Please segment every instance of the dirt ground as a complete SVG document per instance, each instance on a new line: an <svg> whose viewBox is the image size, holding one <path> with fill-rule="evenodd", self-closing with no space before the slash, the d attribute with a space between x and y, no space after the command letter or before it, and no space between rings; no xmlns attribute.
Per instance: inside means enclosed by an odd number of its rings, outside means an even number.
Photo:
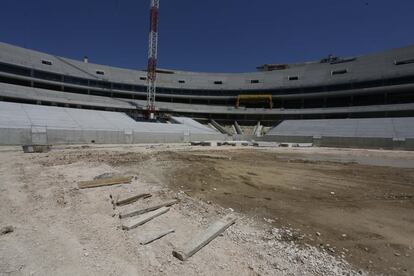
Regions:
<svg viewBox="0 0 414 276"><path fill-rule="evenodd" d="M0 147L0 228L11 225L15 231L0 235L0 275L357 275L361 274L414 275L414 153L364 150L311 149L204 148L183 145L131 146L78 146L56 147L49 153L24 155L18 147ZM238 218L237 223L187 261L181 262L172 256L172 249L178 248L212 222L228 213ZM120 212L130 211L172 198L180 198L180 203L172 207L169 212L134 230L124 231L119 228L122 222L117 216ZM77 189L77 182L108 174L135 176L133 183L82 190ZM109 195L123 197L149 191L153 197L113 210ZM173 227L177 232L146 246L138 243L155 232Z"/></svg>
<svg viewBox="0 0 414 276"><path fill-rule="evenodd" d="M288 228L293 230L294 236L286 236L287 240L321 247L334 255L339 255L358 267L374 272L394 275L398 274L414 275L414 269L414 192L414 169L383 166L361 165L355 162L312 161L312 157L294 152L273 152L253 150L233 150L229 151L169 153L159 158L174 161L172 168L170 182L177 190L184 189L191 195L206 201L211 201L259 219L264 219L280 229ZM405 164L408 168L414 162L409 158ZM402 166L400 160L396 166Z"/></svg>

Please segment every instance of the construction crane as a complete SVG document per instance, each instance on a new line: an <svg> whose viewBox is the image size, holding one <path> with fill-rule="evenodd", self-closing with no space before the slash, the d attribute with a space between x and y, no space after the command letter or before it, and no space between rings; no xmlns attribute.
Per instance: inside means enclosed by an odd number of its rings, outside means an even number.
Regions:
<svg viewBox="0 0 414 276"><path fill-rule="evenodd" d="M155 107L156 87L157 56L158 40L158 20L159 4L159 0L151 0L150 17L149 47L148 56L147 79L147 116L150 120L155 119L156 105Z"/></svg>

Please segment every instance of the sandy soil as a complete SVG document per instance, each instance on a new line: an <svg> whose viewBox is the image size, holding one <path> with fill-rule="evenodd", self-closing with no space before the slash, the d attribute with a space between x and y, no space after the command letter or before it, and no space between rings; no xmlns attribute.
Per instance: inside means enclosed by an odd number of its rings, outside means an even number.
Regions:
<svg viewBox="0 0 414 276"><path fill-rule="evenodd" d="M0 235L0 275L346 275L363 274L367 271L392 275L413 275L414 220L413 216L414 172L411 165L414 160L414 153L380 151L309 149L300 150L284 149L221 148L217 150L195 148L184 145L162 145L158 146L127 146L61 147L45 154L23 154L20 149L11 147L0 148L0 227L13 226L14 232ZM181 262L171 255L173 248L181 246L196 233L203 230L213 221L230 213L238 218L237 223L186 262ZM168 213L136 229L127 232L120 229L121 221L115 215L175 197L181 200ZM82 190L77 189L77 182L91 179L105 173L136 176L130 184ZM109 195L124 197L150 191L154 197L113 210ZM177 232L147 246L138 244L153 233L167 228L175 228Z"/></svg>

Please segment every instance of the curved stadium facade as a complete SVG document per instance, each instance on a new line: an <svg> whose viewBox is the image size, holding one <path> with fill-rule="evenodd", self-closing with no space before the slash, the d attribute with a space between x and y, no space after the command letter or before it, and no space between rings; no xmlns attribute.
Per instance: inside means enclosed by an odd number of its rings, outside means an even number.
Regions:
<svg viewBox="0 0 414 276"><path fill-rule="evenodd" d="M182 115L202 121L213 119L224 124L236 121L241 124L252 125L259 121L266 125L272 125L281 120L294 119L378 118L383 117L414 117L414 45L375 54L348 58L328 57L316 62L296 64L269 64L258 67L257 72L245 73L205 73L164 70L158 70L157 106L159 115ZM146 107L146 71L123 69L64 58L6 44L0 42L0 100L12 102L125 112L133 117L138 117Z"/></svg>

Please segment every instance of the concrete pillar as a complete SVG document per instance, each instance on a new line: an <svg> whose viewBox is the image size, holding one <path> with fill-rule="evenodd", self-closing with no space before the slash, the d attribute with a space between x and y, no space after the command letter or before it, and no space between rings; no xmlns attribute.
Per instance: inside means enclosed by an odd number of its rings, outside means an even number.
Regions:
<svg viewBox="0 0 414 276"><path fill-rule="evenodd" d="M240 126L236 120L234 123L235 130L236 128L236 133L240 135L243 135L243 132Z"/></svg>
<svg viewBox="0 0 414 276"><path fill-rule="evenodd" d="M255 135L257 137L261 137L262 135L263 126L262 126L260 121L258 121L256 126L255 127L253 131L253 135Z"/></svg>
<svg viewBox="0 0 414 276"><path fill-rule="evenodd" d="M125 139L125 143L128 144L132 144L133 142L133 130L129 129L128 130L124 130Z"/></svg>
<svg viewBox="0 0 414 276"><path fill-rule="evenodd" d="M183 142L187 143L190 142L191 138L191 133L189 129L188 129L184 131L183 136Z"/></svg>
<svg viewBox="0 0 414 276"><path fill-rule="evenodd" d="M318 136L320 135L316 136L313 136L313 145L316 147L320 147L321 145L322 136Z"/></svg>
<svg viewBox="0 0 414 276"><path fill-rule="evenodd" d="M41 126L37 127L32 127L31 130L31 136L32 144L37 145L45 145L48 143L47 138L47 131L46 127L42 127Z"/></svg>
<svg viewBox="0 0 414 276"><path fill-rule="evenodd" d="M393 144L393 149L396 150L404 150L406 147L405 148L406 140L405 138L398 138L394 137L392 140Z"/></svg>

